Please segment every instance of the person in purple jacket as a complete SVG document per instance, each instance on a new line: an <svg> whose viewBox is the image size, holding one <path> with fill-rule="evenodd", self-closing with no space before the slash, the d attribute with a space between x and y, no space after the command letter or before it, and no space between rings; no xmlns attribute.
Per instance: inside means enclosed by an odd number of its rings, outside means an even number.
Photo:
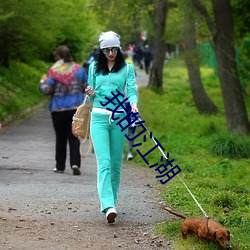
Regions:
<svg viewBox="0 0 250 250"><path fill-rule="evenodd" d="M81 175L80 169L81 161L79 150L80 141L72 133L71 127L72 125L72 118L78 106L81 105L84 99L84 94L87 83L87 75L83 68L73 60L71 53L68 47L63 45L57 48L54 54L56 61L52 67L50 68L47 76L42 78L39 87L40 90L43 94L51 96L49 107L51 113L52 121L56 137L56 150L55 155L56 165L53 171L57 173L64 173L66 166L67 142L69 142L70 160L70 165L73 171L73 175Z"/></svg>

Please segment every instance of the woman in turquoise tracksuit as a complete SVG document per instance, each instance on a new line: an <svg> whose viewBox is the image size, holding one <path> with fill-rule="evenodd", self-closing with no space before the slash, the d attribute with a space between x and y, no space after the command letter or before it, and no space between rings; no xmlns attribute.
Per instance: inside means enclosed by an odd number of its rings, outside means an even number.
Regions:
<svg viewBox="0 0 250 250"><path fill-rule="evenodd" d="M116 88L125 96L125 91L134 113L138 112L137 103L137 97L135 85L135 71L133 65L125 62L120 49L120 44L119 35L111 31L102 33L99 37L100 47L99 56L95 62L91 64L89 68L88 81L89 86L87 87L86 92L93 101L93 108L91 116L91 124L90 131L94 146L98 166L97 183L98 192L101 204L101 211L105 213L108 223L113 223L117 215L115 206L117 199L117 195L120 183L122 158L125 141L125 136L127 129L121 132L121 128L116 122L126 116L126 112L115 114L112 121L112 112L105 108L109 108L114 111L120 103L116 100L108 103L108 100L113 98L112 92L117 95ZM124 99L120 94L119 98L120 102ZM128 125L125 119L123 126ZM109 103L105 107L101 104ZM117 110L123 110L121 107ZM115 120L118 116L119 119Z"/></svg>

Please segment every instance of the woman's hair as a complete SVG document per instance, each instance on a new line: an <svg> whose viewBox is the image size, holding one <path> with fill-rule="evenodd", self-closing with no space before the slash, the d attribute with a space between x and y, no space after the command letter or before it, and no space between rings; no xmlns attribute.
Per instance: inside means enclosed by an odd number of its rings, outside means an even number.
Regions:
<svg viewBox="0 0 250 250"><path fill-rule="evenodd" d="M73 59L70 51L68 47L64 45L62 45L58 47L54 53L55 60L56 58L57 60L59 56L59 58L64 60L64 62L69 62L73 61Z"/></svg>
<svg viewBox="0 0 250 250"><path fill-rule="evenodd" d="M109 74L109 71L107 63L107 59L105 55L103 53L101 49L98 57L96 65L96 72L104 75ZM117 54L116 58L115 59L115 64L112 70L113 72L117 72L122 68L125 66L125 60L119 48Z"/></svg>

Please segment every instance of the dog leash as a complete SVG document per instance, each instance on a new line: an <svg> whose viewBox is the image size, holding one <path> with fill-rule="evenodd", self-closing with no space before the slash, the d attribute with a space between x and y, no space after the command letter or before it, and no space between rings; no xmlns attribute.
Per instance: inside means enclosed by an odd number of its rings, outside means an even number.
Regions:
<svg viewBox="0 0 250 250"><path fill-rule="evenodd" d="M200 209L203 213L206 218L210 218L209 217L203 209L197 200L192 193L188 187L179 175L178 176L179 178L189 193L196 203Z"/></svg>
<svg viewBox="0 0 250 250"><path fill-rule="evenodd" d="M191 191L183 180L179 175L177 175L189 193L200 209L206 218L209 219L209 217L199 203L195 197L192 193ZM168 158L163 151L159 146L157 146L160 151L167 161ZM147 129L145 125L143 125L147 131L150 136L150 133L148 129ZM157 145L156 141L154 140L153 136L151 137L155 144ZM139 118L138 119L139 121L143 121Z"/></svg>

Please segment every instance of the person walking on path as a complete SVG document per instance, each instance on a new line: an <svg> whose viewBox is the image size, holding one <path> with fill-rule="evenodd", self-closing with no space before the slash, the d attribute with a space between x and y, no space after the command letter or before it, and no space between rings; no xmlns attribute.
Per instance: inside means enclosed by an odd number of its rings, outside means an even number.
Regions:
<svg viewBox="0 0 250 250"><path fill-rule="evenodd" d="M118 197L118 190L120 185L122 158L127 130L121 131L121 128L116 124L115 119L121 119L125 117L127 113L114 113L114 120L112 118L112 112L106 109L116 110L117 101L108 103L106 107L103 107L102 103L106 103L107 99L112 99L112 92L119 90L123 95L126 88L126 95L131 105L131 109L133 113L138 113L137 102L137 97L135 85L135 71L133 65L125 62L124 58L121 52L120 41L120 36L111 30L100 34L99 38L100 46L100 51L98 59L90 65L88 76L88 82L89 86L86 89L86 93L90 96L93 101L93 107L91 117L90 131L93 142L97 163L98 170L97 177L97 187L101 205L101 210L106 216L108 223L114 223L117 215L116 207L115 207ZM120 96L120 102L124 99Z"/></svg>
<svg viewBox="0 0 250 250"><path fill-rule="evenodd" d="M152 57L152 52L148 45L146 43L143 54L144 59L144 63L145 69L146 74L149 74L149 71L151 63L153 56Z"/></svg>
<svg viewBox="0 0 250 250"><path fill-rule="evenodd" d="M72 118L77 108L84 101L84 87L86 87L87 79L87 74L80 65L73 61L70 50L67 46L59 46L56 50L54 55L56 60L55 64L50 69L47 76L42 78L39 87L40 90L43 94L52 96L51 97L49 108L56 137L56 150L55 155L56 165L53 172L60 173L64 173L66 166L67 145L67 141L69 141L70 161L70 165L73 171L73 175L80 175L81 173L80 169L81 163L81 159L79 150L80 142L72 133Z"/></svg>

